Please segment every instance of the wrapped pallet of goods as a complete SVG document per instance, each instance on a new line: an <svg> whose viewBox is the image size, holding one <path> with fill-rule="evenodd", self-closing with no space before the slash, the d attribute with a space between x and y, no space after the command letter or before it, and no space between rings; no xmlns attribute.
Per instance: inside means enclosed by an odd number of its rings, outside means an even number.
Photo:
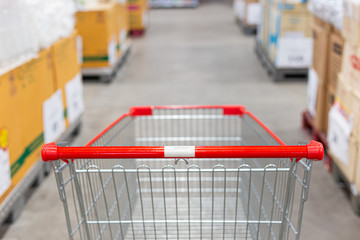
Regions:
<svg viewBox="0 0 360 240"><path fill-rule="evenodd" d="M344 40L337 34L336 38L337 40L336 46L337 50L342 50L342 58L340 72L337 77L335 104L333 104L329 112L328 129L328 138L330 153L335 164L335 168L338 168L345 179L344 179L349 185L353 197L357 198L354 206L359 210L360 202L357 196L360 189L359 178L360 172L357 170L360 164L359 157L360 117L360 42L359 34L360 24L359 18L360 1L354 0L345 0L343 3L343 24L341 32ZM334 77L332 72L329 79L329 88L333 88ZM332 62L338 62L338 59ZM331 39L335 42L335 38Z"/></svg>
<svg viewBox="0 0 360 240"><path fill-rule="evenodd" d="M301 79L306 80L308 77L308 69L312 63L313 40L311 36L311 26L312 18L310 13L307 8L306 2L301 0L297 1L283 0L272 0L270 1L260 1L261 5L262 18L259 22L256 49L256 53L268 72L272 77L274 81L280 81L294 79Z"/></svg>
<svg viewBox="0 0 360 240"><path fill-rule="evenodd" d="M265 51L266 47L266 44L268 40L268 26L269 6L268 8L269 1L267 0L261 0L259 1L260 5L260 13L261 13L259 21L257 27L256 43L258 48L262 51Z"/></svg>
<svg viewBox="0 0 360 240"><path fill-rule="evenodd" d="M255 33L257 28L257 26L261 20L261 5L259 1L260 0L234 0L233 5L234 15L238 24L242 27L243 31L248 34Z"/></svg>
<svg viewBox="0 0 360 240"><path fill-rule="evenodd" d="M340 33L342 18L342 0L309 0L308 7L313 16L312 26L313 48L313 63L309 71L308 88L308 110L313 121L314 129L320 133L326 133L328 128L328 119L330 107L334 103L337 83L338 74L341 70L344 41Z"/></svg>
<svg viewBox="0 0 360 240"><path fill-rule="evenodd" d="M8 42L21 42L20 38L24 38L25 42L33 39L22 36L31 31L36 46L31 50L37 49L33 58L24 62L22 56L28 55L28 50L24 47L21 54L14 49L18 57L22 62L13 68L8 68L4 74L0 74L0 90L3 100L0 106L3 113L0 118L0 163L1 167L0 178L0 222L10 215L10 221L14 221L24 205L25 194L36 179L39 183L44 170L40 157L41 146L45 143L56 141L66 133L66 116L70 122L70 117L75 115L69 111L74 112L73 107L66 106L64 103L67 93L62 91L58 86L57 70L64 74L68 69L64 66L59 68L54 60L55 56L53 49L57 42L73 33L75 21L74 17L75 7L72 0L17 0L9 2L2 10L22 14L18 29L14 18L14 30L23 31L22 24L28 23L26 31L4 36L1 40ZM78 80L81 86L77 88L71 87L72 92L76 91L81 97L76 106L82 103L82 80L80 75ZM59 50L62 61L67 61L64 47ZM77 51L75 46L71 48L77 61ZM24 16L28 16L27 20L23 21ZM11 54L11 47L6 51ZM20 6L19 12L15 11ZM0 13L0 18L5 16ZM68 107L66 112L64 106ZM83 107L79 112L83 112Z"/></svg>
<svg viewBox="0 0 360 240"><path fill-rule="evenodd" d="M77 12L76 17L76 27L82 40L82 72L84 76L95 76L100 77L100 80L111 81L116 72L116 71L127 52L130 45L130 42L128 34L129 28L127 3L123 1L111 1L107 3L99 3L87 7Z"/></svg>
<svg viewBox="0 0 360 240"><path fill-rule="evenodd" d="M151 8L193 8L198 6L199 4L199 0L150 0L150 4Z"/></svg>
<svg viewBox="0 0 360 240"><path fill-rule="evenodd" d="M143 34L146 29L149 25L149 10L148 1L146 0L128 0L129 19L129 23L130 33L135 36L138 36Z"/></svg>
<svg viewBox="0 0 360 240"><path fill-rule="evenodd" d="M307 68L311 66L312 60L312 53L313 41L311 37L311 24L312 18L306 7L306 3L287 3L287 1L275 0L272 4L270 4L268 32L269 37L268 42L267 49L270 60L275 66L277 68Z"/></svg>

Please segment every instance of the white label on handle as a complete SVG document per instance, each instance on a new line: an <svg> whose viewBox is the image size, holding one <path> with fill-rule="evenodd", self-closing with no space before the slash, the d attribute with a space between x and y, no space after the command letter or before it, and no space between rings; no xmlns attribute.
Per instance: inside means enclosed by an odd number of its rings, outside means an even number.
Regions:
<svg viewBox="0 0 360 240"><path fill-rule="evenodd" d="M195 146L165 146L164 149L164 156L167 157L195 157Z"/></svg>

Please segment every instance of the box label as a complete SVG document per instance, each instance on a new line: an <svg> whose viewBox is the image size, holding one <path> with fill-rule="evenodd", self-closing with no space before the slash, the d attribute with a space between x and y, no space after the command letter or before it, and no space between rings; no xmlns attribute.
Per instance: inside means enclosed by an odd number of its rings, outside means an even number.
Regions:
<svg viewBox="0 0 360 240"><path fill-rule="evenodd" d="M126 49L126 45L127 33L126 29L122 29L119 34L120 44L120 48L122 52L122 55Z"/></svg>
<svg viewBox="0 0 360 240"><path fill-rule="evenodd" d="M317 92L318 88L318 78L317 74L314 69L309 69L308 79L307 90L307 104L308 110L312 117L315 117L316 113Z"/></svg>
<svg viewBox="0 0 360 240"><path fill-rule="evenodd" d="M286 67L303 68L307 68L312 65L312 60L313 40L310 38L283 37L282 37L278 39L278 45L276 63L276 67Z"/></svg>
<svg viewBox="0 0 360 240"><path fill-rule="evenodd" d="M83 43L82 38L79 34L76 38L76 43L77 53L78 61L79 65L82 65L83 63Z"/></svg>
<svg viewBox="0 0 360 240"><path fill-rule="evenodd" d="M245 9L246 5L245 1L235 1L234 4L234 8L235 16L236 16L241 20L243 21L245 17Z"/></svg>
<svg viewBox="0 0 360 240"><path fill-rule="evenodd" d="M328 141L329 147L332 153L341 161L346 165L348 164L349 160L349 149L350 137L352 129L352 122L347 119L344 115L344 111L341 109L340 104L336 103L331 107L329 114L328 133L327 137Z"/></svg>
<svg viewBox="0 0 360 240"><path fill-rule="evenodd" d="M116 46L116 40L114 39L112 39L108 45L108 60L110 65L111 65L115 64L116 60L116 55L117 51Z"/></svg>
<svg viewBox="0 0 360 240"><path fill-rule="evenodd" d="M44 142L47 143L52 142L57 140L65 130L66 126L65 125L64 111L62 91L59 89L48 99L43 103L43 116L44 138Z"/></svg>
<svg viewBox="0 0 360 240"><path fill-rule="evenodd" d="M11 176L10 161L8 145L8 133L7 129L0 129L0 196L10 187L11 183Z"/></svg>
<svg viewBox="0 0 360 240"><path fill-rule="evenodd" d="M260 23L261 21L261 7L260 3L250 3L252 4L248 4L247 9L247 18L246 20L248 24L252 25L256 25Z"/></svg>
<svg viewBox="0 0 360 240"><path fill-rule="evenodd" d="M67 114L68 120L70 124L74 123L80 116L84 111L84 104L83 89L82 78L80 73L74 78L66 83L65 90L67 109Z"/></svg>

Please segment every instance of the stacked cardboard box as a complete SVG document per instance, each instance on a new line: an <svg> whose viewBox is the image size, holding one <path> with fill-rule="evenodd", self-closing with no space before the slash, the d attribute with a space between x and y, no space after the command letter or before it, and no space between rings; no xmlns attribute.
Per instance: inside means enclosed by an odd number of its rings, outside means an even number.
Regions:
<svg viewBox="0 0 360 240"><path fill-rule="evenodd" d="M310 70L309 79L309 86L312 86L307 91L314 91L307 96L314 96L314 98L310 97L309 102L309 109L311 114L314 119L314 123L318 130L326 132L327 127L327 112L325 115L325 109L327 97L326 93L328 86L328 80L329 74L328 67L330 59L329 60L330 51L329 53L330 36L332 32L333 28L331 24L327 23L320 19L314 16L312 24L313 48L313 62L312 66Z"/></svg>
<svg viewBox="0 0 360 240"><path fill-rule="evenodd" d="M237 19L241 21L244 26L249 27L256 27L259 23L261 20L261 6L259 0L234 0L233 6L234 10L234 14Z"/></svg>
<svg viewBox="0 0 360 240"><path fill-rule="evenodd" d="M128 43L128 36L129 26L127 4L126 2L110 2L108 3L104 3L98 4L77 13L76 18L77 18L76 27L82 39L83 68L94 68L113 67L124 52Z"/></svg>
<svg viewBox="0 0 360 240"><path fill-rule="evenodd" d="M335 93L335 103L331 108L329 113L328 134L328 139L331 152L334 157L334 160L350 183L356 182L360 174L356 169L359 164L359 153L360 121L360 36L358 32L360 28L360 23L357 12L360 12L360 6L354 1L345 1L348 5L344 10L344 14L342 34L345 41L343 49L343 54L341 67L341 71L338 75ZM330 96L334 93L333 87L335 75L330 75L328 95ZM332 51L339 51L341 42L339 36L337 36L338 42ZM332 63L338 62L338 59L334 59ZM360 190L360 183L357 188ZM340 143L339 139L344 139ZM331 39L335 41L336 38Z"/></svg>
<svg viewBox="0 0 360 240"><path fill-rule="evenodd" d="M262 9L262 19L258 28L258 42L262 45L270 60L277 68L307 68L311 66L312 60L313 41L311 37L311 23L312 19L311 15L307 9L306 4L302 1L273 0L269 1L261 1Z"/></svg>
<svg viewBox="0 0 360 240"><path fill-rule="evenodd" d="M129 27L131 31L142 31L146 29L148 27L149 23L149 12L148 1L146 0L128 0L129 20Z"/></svg>
<svg viewBox="0 0 360 240"><path fill-rule="evenodd" d="M0 118L0 204L4 201L11 192L19 183L30 169L40 158L40 150L44 142L49 142L57 140L65 130L67 120L71 125L75 116L79 117L83 110L82 84L76 46L76 33L74 32L70 37L62 39L49 48L43 50L39 52L37 57L10 71L0 76L0 93L3 99L0 104L0 108L3 113ZM66 111L63 109L66 105Z"/></svg>
<svg viewBox="0 0 360 240"><path fill-rule="evenodd" d="M83 11L79 11L76 15L76 27L82 39L83 57L83 62L82 67L92 67L90 68L111 66L116 63L117 55L117 40L119 35L117 27L118 27L116 16L116 8L114 3L106 3L102 4L99 4Z"/></svg>

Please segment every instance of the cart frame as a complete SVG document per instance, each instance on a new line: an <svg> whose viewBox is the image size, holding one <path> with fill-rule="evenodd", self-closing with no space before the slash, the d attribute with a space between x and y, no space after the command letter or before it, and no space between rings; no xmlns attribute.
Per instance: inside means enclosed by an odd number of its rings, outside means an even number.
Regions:
<svg viewBox="0 0 360 240"><path fill-rule="evenodd" d="M84 147L70 147L58 146L54 143L44 144L42 151L42 159L53 163L60 196L64 206L69 238L92 239L171 239L209 239L243 239L299 239L304 204L308 195L312 160L322 160L324 151L322 144L312 140L307 145L287 146L269 129L259 120L242 106L145 106L132 108L98 135ZM239 134L246 138L255 137L256 143L249 142L245 144ZM213 165L214 160L221 162ZM239 130L240 120L243 125Z"/></svg>

